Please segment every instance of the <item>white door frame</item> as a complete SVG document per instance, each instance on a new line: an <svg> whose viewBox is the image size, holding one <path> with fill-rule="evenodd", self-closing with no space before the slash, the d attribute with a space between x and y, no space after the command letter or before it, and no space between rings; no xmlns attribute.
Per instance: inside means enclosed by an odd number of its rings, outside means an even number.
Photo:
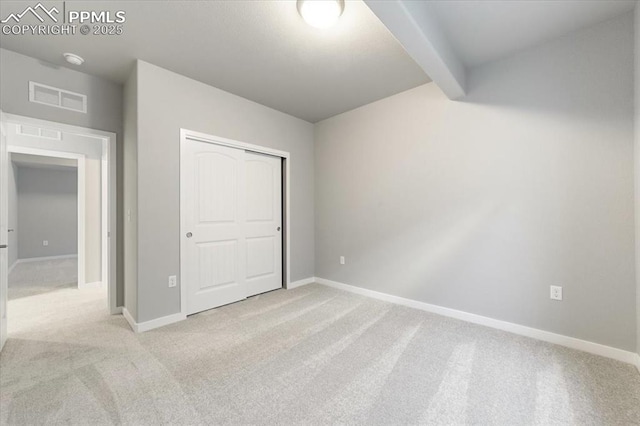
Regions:
<svg viewBox="0 0 640 426"><path fill-rule="evenodd" d="M86 265L86 239L85 235L86 229L86 185L85 181L86 177L86 168L85 164L86 156L82 154L57 151L26 147L9 145L7 150L9 154L17 153L42 156L65 159L72 159L77 161L77 243L78 275L78 288L85 288L86 280L86 273L85 269Z"/></svg>
<svg viewBox="0 0 640 426"><path fill-rule="evenodd" d="M50 129L70 134L95 138L101 140L101 244L102 248L101 271L101 282L107 285L108 295L108 301L107 308L111 314L118 314L122 312L122 307L117 306L117 220L116 153L116 133L109 132L43 120L11 114L3 113L3 123L21 124ZM31 148L8 145L9 152L34 153L38 151L35 155L58 156L85 156L84 154L65 151L43 150L39 148ZM79 230L78 255L79 273L84 271L85 266L80 257L85 255L80 249L85 246L84 238L80 242L80 228ZM84 203L80 203L81 197L85 198L85 192L80 186L80 176L83 176L82 183L83 186L85 173L80 173L80 159L78 165L79 184L78 189L78 200L84 211ZM80 217L84 218L84 212L81 217L79 209L79 223ZM61 157L65 158L77 158L75 157Z"/></svg>
<svg viewBox="0 0 640 426"><path fill-rule="evenodd" d="M0 352L3 348L7 339L7 328L8 288L8 268L9 270L7 249L8 243L8 181L8 157L6 143L7 135L6 126L4 120L5 114L0 109L0 186L0 225L0 243L5 247L1 249L0 258Z"/></svg>
<svg viewBox="0 0 640 426"><path fill-rule="evenodd" d="M180 159L183 159L183 151L186 141L189 140L220 145L279 157L284 160L283 178L284 182L283 201L284 205L283 212L283 228L285 232L283 240L283 267L284 287L288 288L290 281L290 216L290 172L291 166L290 153L288 152L211 135L182 128L180 130ZM181 314L186 317L187 313L187 307L186 300L187 296L186 285L184 278L186 267L185 260L182 254L186 252L186 240L182 237L186 231L185 218L182 211L182 207L186 201L183 196L185 192L182 187L183 182L181 178L180 187L180 282Z"/></svg>

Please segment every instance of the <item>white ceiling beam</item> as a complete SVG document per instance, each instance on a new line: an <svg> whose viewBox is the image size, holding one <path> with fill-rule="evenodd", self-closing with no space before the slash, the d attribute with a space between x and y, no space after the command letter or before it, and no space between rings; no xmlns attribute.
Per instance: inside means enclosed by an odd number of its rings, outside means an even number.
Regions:
<svg viewBox="0 0 640 426"><path fill-rule="evenodd" d="M459 99L465 95L465 68L450 45L437 22L430 13L428 9L428 2L395 0L365 0L366 4L390 31L414 60L450 99Z"/></svg>

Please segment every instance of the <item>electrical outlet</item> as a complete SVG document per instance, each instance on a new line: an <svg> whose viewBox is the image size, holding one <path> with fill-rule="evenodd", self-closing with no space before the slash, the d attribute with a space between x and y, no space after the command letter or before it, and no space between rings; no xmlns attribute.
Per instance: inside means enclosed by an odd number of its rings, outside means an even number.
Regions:
<svg viewBox="0 0 640 426"><path fill-rule="evenodd" d="M49 243L48 240L43 240L43 246L48 246Z"/></svg>
<svg viewBox="0 0 640 426"><path fill-rule="evenodd" d="M555 300L559 300L559 301L563 300L563 291L561 286L550 286L550 299Z"/></svg>
<svg viewBox="0 0 640 426"><path fill-rule="evenodd" d="M177 278L174 274L174 276L169 276L168 281L168 286L171 287L176 287L177 283Z"/></svg>
<svg viewBox="0 0 640 426"><path fill-rule="evenodd" d="M344 256L340 256L340 263L341 265L345 265L346 261L345 263L345 258Z"/></svg>

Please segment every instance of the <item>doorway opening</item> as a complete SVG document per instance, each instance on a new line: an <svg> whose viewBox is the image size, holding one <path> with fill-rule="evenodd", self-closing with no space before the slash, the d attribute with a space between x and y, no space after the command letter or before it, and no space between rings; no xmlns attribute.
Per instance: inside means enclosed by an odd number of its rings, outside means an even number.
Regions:
<svg viewBox="0 0 640 426"><path fill-rule="evenodd" d="M85 231L86 227L85 180L85 156L74 158L57 157L10 152L8 170L8 255L9 259L8 296L9 300L32 296L69 287L82 288L86 285L85 272Z"/></svg>
<svg viewBox="0 0 640 426"><path fill-rule="evenodd" d="M3 340L14 330L21 330L20 318L28 319L39 312L28 312L40 303L43 307L49 302L61 305L51 309L76 308L72 301L82 302L90 292L100 299L99 305L105 306L110 314L120 313L122 308L117 306L116 277L115 134L8 114L2 114L3 137L7 154L3 162L2 196L7 200L2 227L7 236L8 270L1 271L8 276L1 280L0 303L4 303L3 330L10 322L9 333L3 332Z"/></svg>

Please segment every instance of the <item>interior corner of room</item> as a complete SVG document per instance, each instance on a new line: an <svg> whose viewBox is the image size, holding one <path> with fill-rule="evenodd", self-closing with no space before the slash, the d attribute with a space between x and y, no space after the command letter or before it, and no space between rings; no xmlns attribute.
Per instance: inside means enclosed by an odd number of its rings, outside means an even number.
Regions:
<svg viewBox="0 0 640 426"><path fill-rule="evenodd" d="M117 305L125 308L137 324L181 313L180 283L174 288L161 285L169 276L180 275L179 134L181 128L286 151L291 154L291 283L310 282L314 277L555 333L628 351L636 348L635 302L632 213L633 193L633 67L633 12L512 55L477 65L459 65L459 86L467 95L446 94L435 82L419 84L415 87L329 118L310 112L306 121L139 59L135 60L127 77L118 82L66 68L52 67L32 57L2 47L2 108L7 113L109 130L117 135L118 200ZM33 79L52 84L63 80L69 90L89 91L88 114L71 116L29 103L22 90ZM580 291L580 302L565 301L562 307L545 299L545 282L564 284L565 292ZM369 5L381 17L394 12L374 3ZM422 67L424 63L409 47L408 54ZM583 58L602 58L586 68ZM600 277L606 277L608 289L604 293ZM561 161L577 154L580 162ZM576 48L585 52L585 56L570 55ZM621 141L614 145L602 145L601 140ZM436 290L439 282L446 283L446 291ZM335 259L347 256L345 266ZM384 194L384 188L400 188Z"/></svg>
<svg viewBox="0 0 640 426"><path fill-rule="evenodd" d="M2 197L6 212L7 274L32 279L19 265L63 261L73 277L64 289L87 322L66 318L76 339L98 330L108 344L88 339L113 366L87 361L103 375L119 366L137 376L139 369L180 394L177 413L168 413L153 395L154 421L172 423L196 419L220 422L359 423L363 422L465 424L478 409L481 424L551 423L633 423L640 386L640 367L640 5L634 1L482 2L336 1L334 27L316 29L299 2L164 2L154 14L140 0L120 5L127 15L123 37L52 37L0 37L0 99L7 168ZM229 407L254 403L261 378L281 377L283 401L267 399L271 417L262 418L255 406L242 413ZM2 362L19 364L8 349L28 352L25 341L44 332L10 327ZM488 408L500 392L499 381L522 397L523 412ZM185 30L173 39L156 27L159 17ZM221 376L238 385L238 402L222 394ZM11 407L25 400L11 383ZM128 361L106 352L126 345ZM81 64L71 65L61 53L76 52ZM429 400L415 401L402 384ZM408 407L425 409L418 417L407 416ZM84 385L68 384L75 391L96 378L82 375ZM202 369L187 365L186 359L202 361ZM35 292L10 288L8 296ZM37 98L54 97L55 107ZM185 16L182 7L199 12Z"/></svg>

